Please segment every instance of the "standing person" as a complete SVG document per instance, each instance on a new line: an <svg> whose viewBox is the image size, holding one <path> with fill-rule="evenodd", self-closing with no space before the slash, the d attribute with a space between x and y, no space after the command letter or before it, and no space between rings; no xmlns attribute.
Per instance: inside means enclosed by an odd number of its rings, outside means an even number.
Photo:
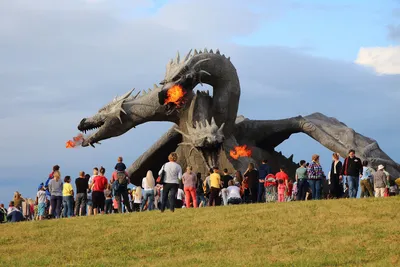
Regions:
<svg viewBox="0 0 400 267"><path fill-rule="evenodd" d="M74 212L73 209L73 202L74 192L71 184L71 180L70 176L65 176L64 180L63 189L63 200L64 210L63 214L64 218L68 217L68 218L72 217Z"/></svg>
<svg viewBox="0 0 400 267"><path fill-rule="evenodd" d="M356 198L358 189L359 181L359 177L362 176L363 168L361 160L357 157L355 155L355 150L351 149L348 154L348 157L344 160L343 167L341 172L341 176L344 183L347 181L349 188L349 197L352 198Z"/></svg>
<svg viewBox="0 0 400 267"><path fill-rule="evenodd" d="M265 202L265 179L267 176L268 175L272 173L271 168L268 164L268 160L264 159L262 162L262 163L259 168L259 175L258 194L258 199L257 197L258 202Z"/></svg>
<svg viewBox="0 0 400 267"><path fill-rule="evenodd" d="M278 182L278 202L285 202L285 192L287 188L285 184L283 179L279 179Z"/></svg>
<svg viewBox="0 0 400 267"><path fill-rule="evenodd" d="M228 170L226 168L223 170L222 183L222 188L221 192L223 203L225 206L228 205L228 193L227 189L229 182L229 181L233 180L233 178L232 176L228 174Z"/></svg>
<svg viewBox="0 0 400 267"><path fill-rule="evenodd" d="M283 180L283 184L286 186L286 190L288 189L289 185L289 177L285 170L286 169L285 166L281 166L280 169L280 170L275 176L278 181L278 185L279 184L279 180Z"/></svg>
<svg viewBox="0 0 400 267"><path fill-rule="evenodd" d="M243 179L242 173L238 170L237 170L234 175L234 182L237 186L237 183L240 187L242 185Z"/></svg>
<svg viewBox="0 0 400 267"><path fill-rule="evenodd" d="M112 175L112 178L110 182L112 185L114 193L114 196L118 204L118 212L121 213L123 212L122 205L121 201L125 207L128 211L128 212L132 212L132 210L129 199L128 189L128 185L130 181L126 172L122 172L114 171ZM122 201L121 199L122 196Z"/></svg>
<svg viewBox="0 0 400 267"><path fill-rule="evenodd" d="M142 188L139 186L137 186L134 194L133 209L134 212L140 212L142 203Z"/></svg>
<svg viewBox="0 0 400 267"><path fill-rule="evenodd" d="M165 163L162 167L158 174L163 177L163 181L161 181L163 184L163 188L161 208L161 212L164 212L167 204L167 200L169 199L169 208L173 213L175 209L175 205L176 195L178 190L179 182L182 178L182 170L181 166L177 163L178 157L177 153L173 152L168 156L169 162Z"/></svg>
<svg viewBox="0 0 400 267"><path fill-rule="evenodd" d="M79 173L79 177L75 179L76 190L75 213L76 216L85 216L86 214L87 197L88 183L89 182L85 175L85 172L81 171Z"/></svg>
<svg viewBox="0 0 400 267"><path fill-rule="evenodd" d="M111 184L107 184L106 188L104 192L105 198L105 213L107 214L111 214L113 209L112 207L113 203L112 197Z"/></svg>
<svg viewBox="0 0 400 267"><path fill-rule="evenodd" d="M92 191L90 187L89 189L89 185L92 183L90 182L88 182L87 198L87 215L93 215L93 206L92 195ZM86 180L89 181L91 177L89 174L86 174L85 177Z"/></svg>
<svg viewBox="0 0 400 267"><path fill-rule="evenodd" d="M149 170L146 175L147 176L142 179L143 195L143 201L141 207L142 212L146 203L148 200L148 210L151 211L154 209L155 189L155 180L153 174L151 170Z"/></svg>
<svg viewBox="0 0 400 267"><path fill-rule="evenodd" d="M104 190L105 190L108 183L107 179L104 175L106 170L104 169L106 168L101 167L99 171L99 175L98 175L94 177L92 182L89 187L92 188L92 192L93 210L94 215L98 215L99 209L103 215L104 213L105 201Z"/></svg>
<svg viewBox="0 0 400 267"><path fill-rule="evenodd" d="M322 171L322 167L320 164L320 159L319 155L315 154L312 157L312 161L307 168L308 182L311 188L312 195L312 199L315 200L319 200L321 197L321 183L324 176L323 169Z"/></svg>
<svg viewBox="0 0 400 267"><path fill-rule="evenodd" d="M361 198L366 197L374 197L372 186L370 182L370 180L373 176L372 173L372 169L368 167L368 161L364 161L362 162L363 168L363 173L361 178L360 179L361 194L360 196Z"/></svg>
<svg viewBox="0 0 400 267"><path fill-rule="evenodd" d="M213 172L210 176L210 191L209 206L214 206L219 203L218 202L219 195L221 186L221 178L219 173L219 169L216 165L214 168L213 166Z"/></svg>
<svg viewBox="0 0 400 267"><path fill-rule="evenodd" d="M386 175L384 171L384 166L379 164L377 172L375 172L374 177L374 183L375 197L384 197L385 190L388 184L388 180Z"/></svg>
<svg viewBox="0 0 400 267"><path fill-rule="evenodd" d="M175 208L182 208L183 206L184 201L185 197L185 194L183 190L179 187L178 188L176 197L175 206L176 204Z"/></svg>
<svg viewBox="0 0 400 267"><path fill-rule="evenodd" d="M48 184L51 197L51 206L52 216L56 218L60 218L61 214L61 208L63 197L62 199L63 183L61 180L61 175L59 171L54 171L53 176L54 178L50 180L49 184Z"/></svg>
<svg viewBox="0 0 400 267"><path fill-rule="evenodd" d="M45 215L46 203L46 192L42 182L42 184L38 187L38 191L36 197L36 202L38 206L38 219L42 221Z"/></svg>
<svg viewBox="0 0 400 267"><path fill-rule="evenodd" d="M192 171L192 167L188 166L185 173L183 174L182 179L184 187L185 198L186 204L186 208L190 208L190 204L192 200L193 203L193 207L196 208L198 207L196 191L197 177L197 175Z"/></svg>
<svg viewBox="0 0 400 267"><path fill-rule="evenodd" d="M203 185L203 181L201 177L201 173L197 173L197 180L196 191L196 195L198 206L199 207L204 207L206 205L206 201L204 195Z"/></svg>
<svg viewBox="0 0 400 267"><path fill-rule="evenodd" d="M259 178L259 173L255 168L254 164L253 163L249 163L248 167L244 174L244 177L247 178L248 187L251 198L252 203L257 203Z"/></svg>
<svg viewBox="0 0 400 267"><path fill-rule="evenodd" d="M340 161L340 157L338 153L333 153L332 158L332 162L330 174L330 177L329 177L331 185L331 191L330 189L333 198L339 198L342 196L343 188L340 187L340 176L342 169L342 162Z"/></svg>
<svg viewBox="0 0 400 267"><path fill-rule="evenodd" d="M302 200L301 201L305 200L307 189L308 191L307 173L306 162L305 160L301 160L299 164L300 166L296 171L295 180L296 178L297 186L297 199L298 201Z"/></svg>

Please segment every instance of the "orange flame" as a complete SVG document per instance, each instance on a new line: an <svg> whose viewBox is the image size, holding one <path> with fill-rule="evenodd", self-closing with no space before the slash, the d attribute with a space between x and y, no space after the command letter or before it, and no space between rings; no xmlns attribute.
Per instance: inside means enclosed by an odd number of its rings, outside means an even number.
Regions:
<svg viewBox="0 0 400 267"><path fill-rule="evenodd" d="M183 105L183 98L186 93L180 85L173 85L167 92L167 98L165 99L164 104L173 103L177 105L179 107L182 103Z"/></svg>
<svg viewBox="0 0 400 267"><path fill-rule="evenodd" d="M82 143L84 139L83 135L81 134L76 135L78 136L73 137L73 140L70 140L66 142L66 148L74 148L82 144Z"/></svg>
<svg viewBox="0 0 400 267"><path fill-rule="evenodd" d="M242 145L244 146L237 146L233 148L235 149L230 151L230 156L235 159L238 159L240 157L250 157L252 155L252 151L246 147L248 146L246 145Z"/></svg>

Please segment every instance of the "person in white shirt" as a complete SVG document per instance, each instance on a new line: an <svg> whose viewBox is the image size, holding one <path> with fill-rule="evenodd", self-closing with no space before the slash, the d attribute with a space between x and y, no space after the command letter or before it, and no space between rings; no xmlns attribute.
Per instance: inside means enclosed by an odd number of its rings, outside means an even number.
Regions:
<svg viewBox="0 0 400 267"><path fill-rule="evenodd" d="M240 192L240 188L238 186L234 185L234 181L232 180L231 179L228 183L228 189L227 187L228 197L228 204L233 204L231 205L240 204L242 201Z"/></svg>
<svg viewBox="0 0 400 267"><path fill-rule="evenodd" d="M173 152L168 156L169 162L163 165L161 169L158 174L162 176L163 190L161 208L161 212L164 212L165 208L167 204L167 200L169 197L169 208L173 213L175 208L176 195L178 190L179 182L182 178L182 169L180 165L176 163L178 157L177 153Z"/></svg>
<svg viewBox="0 0 400 267"><path fill-rule="evenodd" d="M176 206L174 207L178 208L182 208L185 195L184 191L180 188L178 188L176 199Z"/></svg>
<svg viewBox="0 0 400 267"><path fill-rule="evenodd" d="M154 193L155 182L154 177L152 171L149 170L146 175L142 180L143 195L143 199L141 207L141 211L143 211L146 203L148 200L148 210L150 211L154 209L154 203L155 191Z"/></svg>

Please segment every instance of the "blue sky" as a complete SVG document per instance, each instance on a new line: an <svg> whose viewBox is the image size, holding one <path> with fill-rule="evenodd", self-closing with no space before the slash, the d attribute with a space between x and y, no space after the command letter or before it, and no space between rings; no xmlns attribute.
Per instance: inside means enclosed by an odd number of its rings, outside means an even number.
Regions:
<svg viewBox="0 0 400 267"><path fill-rule="evenodd" d="M0 203L9 201L14 191L18 190L27 196L34 196L36 185L45 179L54 163L62 166L62 174L74 176L81 170L90 171L92 167L102 165L111 170L118 156L123 155L127 163L131 163L163 134L171 125L167 123L149 123L129 132L123 136L105 141L97 148L70 150L64 148L65 141L75 135L78 122L84 117L92 115L117 94L121 95L133 87L145 89L162 80L167 62L178 50L184 53L191 48L218 48L230 57L237 68L242 87L242 93L239 113L254 119L276 119L308 114L318 111L343 121L360 133L377 139L383 150L400 163L400 147L396 134L400 129L396 107L400 97L400 58L399 37L394 30L400 23L400 2L388 0L374 1L321 1L253 0L245 1L233 0L137 1L83 0L60 1L56 4L50 0L28 1L0 1L0 89L3 96L0 105L1 140L0 149ZM324 166L329 166L330 152L305 135L296 135L279 147L286 155L295 154L295 160L306 159L313 153L321 153ZM368 64L369 68L355 64L355 60ZM358 55L361 47L367 48L366 54ZM386 76L376 72L393 73ZM377 94L382 104L378 105Z"/></svg>

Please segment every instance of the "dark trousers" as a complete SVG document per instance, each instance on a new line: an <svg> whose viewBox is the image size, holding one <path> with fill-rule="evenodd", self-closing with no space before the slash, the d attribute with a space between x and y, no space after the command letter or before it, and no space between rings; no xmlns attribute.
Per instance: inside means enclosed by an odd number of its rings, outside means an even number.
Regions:
<svg viewBox="0 0 400 267"><path fill-rule="evenodd" d="M123 199L123 203L130 213L132 210L130 206L129 200L128 193L127 189L123 189L115 192L115 200L117 201L118 205L118 213L122 213L122 208L121 199L121 195Z"/></svg>
<svg viewBox="0 0 400 267"><path fill-rule="evenodd" d="M87 195L86 193L77 193L76 196L75 211L75 215L78 216L84 216L86 215L86 211ZM81 210L81 215L80 213Z"/></svg>
<svg viewBox="0 0 400 267"><path fill-rule="evenodd" d="M209 206L216 206L218 204L218 200L219 196L220 188L211 187L210 191Z"/></svg>
<svg viewBox="0 0 400 267"><path fill-rule="evenodd" d="M308 191L308 183L306 179L298 179L297 186L297 195L296 200L300 201L301 200L305 200L307 189Z"/></svg>
<svg viewBox="0 0 400 267"><path fill-rule="evenodd" d="M178 189L178 184L166 183L164 183L163 186L162 201L161 205L161 209L162 213L164 211L167 204L168 199L169 201L169 209L172 211L174 211L175 207L176 196Z"/></svg>
<svg viewBox="0 0 400 267"><path fill-rule="evenodd" d="M265 202L264 199L265 194L265 190L264 183L258 183L258 194L257 201L260 202Z"/></svg>
<svg viewBox="0 0 400 267"><path fill-rule="evenodd" d="M106 199L105 202L105 213L107 214L111 214L113 209L112 205L113 203L112 204L112 199L110 198L111 199Z"/></svg>
<svg viewBox="0 0 400 267"><path fill-rule="evenodd" d="M340 198L342 194L343 189L340 185L339 176L338 174L331 174L331 180L330 178L331 186L330 184L331 189L330 192L334 198Z"/></svg>
<svg viewBox="0 0 400 267"><path fill-rule="evenodd" d="M53 217L58 218L62 217L61 216L61 207L63 199L63 197L61 196L51 196L51 205L52 213Z"/></svg>
<svg viewBox="0 0 400 267"><path fill-rule="evenodd" d="M251 187L250 188L251 199L252 203L257 203L258 191L258 184L257 184L255 185L254 185Z"/></svg>

